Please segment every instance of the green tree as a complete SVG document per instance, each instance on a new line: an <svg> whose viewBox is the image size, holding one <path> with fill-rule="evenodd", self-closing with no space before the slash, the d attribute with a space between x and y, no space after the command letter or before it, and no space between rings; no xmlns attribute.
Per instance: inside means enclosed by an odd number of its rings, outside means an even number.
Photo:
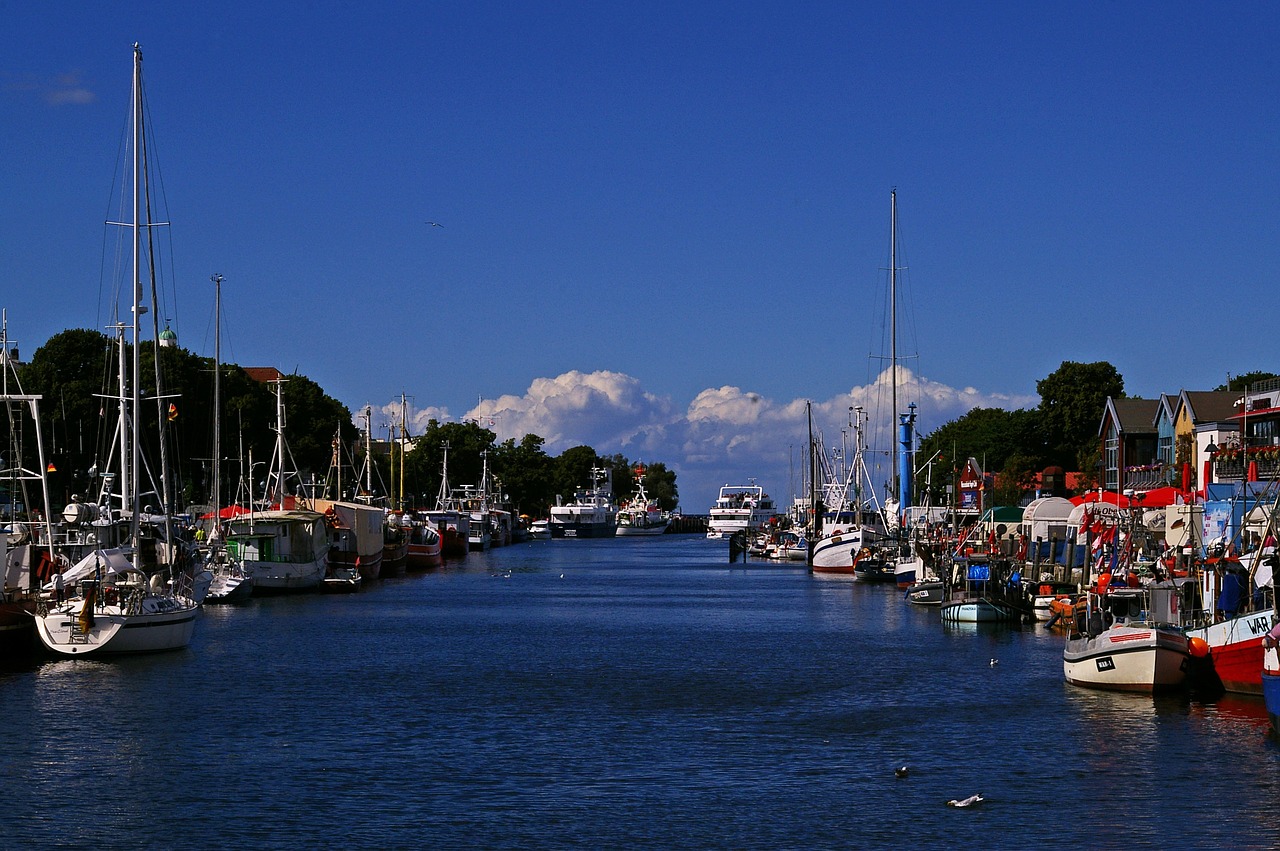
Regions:
<svg viewBox="0 0 1280 851"><path fill-rule="evenodd" d="M518 444L512 438L495 447L491 455L491 465L518 514L527 514L533 517L545 517L553 497L551 484L554 466L553 460L543 450L544 438L534 434L526 434Z"/></svg>
<svg viewBox="0 0 1280 851"><path fill-rule="evenodd" d="M561 497L566 502L572 499L574 493L580 489L587 488L593 485L591 474L592 469L603 466L603 461L590 446L576 446L566 450L557 457L552 482L555 495Z"/></svg>
<svg viewBox="0 0 1280 851"><path fill-rule="evenodd" d="M1064 361L1056 371L1037 383L1036 387L1041 399L1038 409L1040 428L1044 436L1047 462L1067 467L1078 465L1080 455L1098 443L1098 430L1107 399L1124 397L1124 382L1116 368L1107 362L1081 363Z"/></svg>

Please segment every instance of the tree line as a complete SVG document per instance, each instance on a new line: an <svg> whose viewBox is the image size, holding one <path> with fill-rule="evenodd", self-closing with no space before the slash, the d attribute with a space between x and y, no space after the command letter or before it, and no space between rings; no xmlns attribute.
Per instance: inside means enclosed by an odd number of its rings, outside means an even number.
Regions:
<svg viewBox="0 0 1280 851"><path fill-rule="evenodd" d="M504 494L516 510L539 518L561 497L565 500L590 483L593 466L611 470L614 495L621 501L634 491L633 461L620 454L600 456L589 446L575 446L554 457L546 454L543 437L531 434L499 443L495 434L476 423L429 423L424 434L409 436L404 453L398 448L366 458L365 444L348 408L304 375L285 375L279 389L287 416L283 432L301 480L329 486L331 498L361 495L373 481L372 497L403 498L404 507L433 508L440 490L447 447L449 486L478 485L487 465L490 490ZM177 346L156 346L148 340L140 349L140 438L147 458L157 459L162 446L170 459L172 507L214 504L213 481L214 458L221 458L219 504L243 503L263 493L268 464L276 443L276 388L255 379L238 364L221 364L219 386L221 405L220 448L214 450L215 362ZM19 369L19 380L26 394L40 394L52 500L60 507L75 495L94 502L103 483L102 473L115 464L119 432L117 363L131 360L130 344L93 330L69 329L52 337ZM644 483L648 494L668 510L678 505L676 475L661 462L645 462ZM144 498L155 507L162 505L164 488L158 484ZM34 464L34 440L21 443L28 464Z"/></svg>

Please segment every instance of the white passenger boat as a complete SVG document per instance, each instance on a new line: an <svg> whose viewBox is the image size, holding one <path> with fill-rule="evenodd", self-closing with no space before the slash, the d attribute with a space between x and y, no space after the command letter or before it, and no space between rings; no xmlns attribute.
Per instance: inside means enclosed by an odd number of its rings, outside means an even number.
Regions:
<svg viewBox="0 0 1280 851"><path fill-rule="evenodd" d="M752 532L766 525L780 515L773 499L753 479L750 484L742 486L724 485L720 489L718 498L710 509L707 537L715 539L729 537L738 532Z"/></svg>

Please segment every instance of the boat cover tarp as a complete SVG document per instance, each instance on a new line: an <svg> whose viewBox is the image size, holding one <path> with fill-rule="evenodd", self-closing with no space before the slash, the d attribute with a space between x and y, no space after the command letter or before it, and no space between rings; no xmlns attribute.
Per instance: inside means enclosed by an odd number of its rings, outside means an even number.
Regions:
<svg viewBox="0 0 1280 851"><path fill-rule="evenodd" d="M967 567L966 578L971 581L986 581L990 580L990 566L986 564L972 564Z"/></svg>

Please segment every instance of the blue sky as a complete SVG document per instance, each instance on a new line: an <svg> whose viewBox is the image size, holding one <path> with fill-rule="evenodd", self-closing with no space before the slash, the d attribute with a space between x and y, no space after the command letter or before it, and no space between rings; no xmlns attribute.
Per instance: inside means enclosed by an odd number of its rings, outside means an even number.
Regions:
<svg viewBox="0 0 1280 851"><path fill-rule="evenodd" d="M118 4L0 2L0 120L5 138L0 241L10 333L31 350L62 328L102 326L104 227L128 103L132 42L140 41L172 241L175 300L165 311L187 348L212 355L212 273L224 275L224 357L306 374L354 410L373 404L376 428L404 392L417 419L481 416L504 438L534 430L554 453L581 442L676 468L686 511L704 511L719 484L754 476L785 498L795 448L804 438L803 400L812 399L829 444L855 403L890 419L882 405L889 190L898 187L903 296L899 345L925 433L974 406L1035 404L1035 384L1065 360L1113 362L1133 396L1216 387L1231 372L1278 370L1273 347L1254 344L1278 306L1277 166L1280 12L1273 4L1037 3L492 3Z"/></svg>

